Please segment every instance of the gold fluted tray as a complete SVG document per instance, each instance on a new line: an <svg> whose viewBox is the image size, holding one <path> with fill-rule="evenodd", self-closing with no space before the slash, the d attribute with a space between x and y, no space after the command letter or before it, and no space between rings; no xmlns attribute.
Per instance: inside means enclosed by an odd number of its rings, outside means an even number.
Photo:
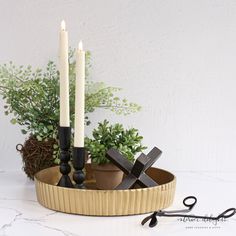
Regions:
<svg viewBox="0 0 236 236"><path fill-rule="evenodd" d="M158 168L150 168L147 172L148 175L156 181L159 185L155 187L147 188L141 188L126 190L99 190L95 189L95 180L93 179L93 175L90 164L86 164L86 179L85 183L88 189L75 189L59 187L56 185L61 175L58 166L45 169L39 172L35 176L35 181L37 198L39 203L45 207L58 211L67 213L96 216L107 216L130 215L141 214L163 209L171 205L173 201L175 192L176 180L175 176L169 172Z"/></svg>

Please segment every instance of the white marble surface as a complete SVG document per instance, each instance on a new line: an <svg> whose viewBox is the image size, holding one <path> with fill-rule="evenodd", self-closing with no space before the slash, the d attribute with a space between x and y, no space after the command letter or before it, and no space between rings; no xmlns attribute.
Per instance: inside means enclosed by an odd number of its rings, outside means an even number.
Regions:
<svg viewBox="0 0 236 236"><path fill-rule="evenodd" d="M22 172L16 171L0 171L0 236L18 236L22 235L26 236L30 235L39 236L45 235L56 236L67 235L65 236L118 235L133 235L137 236L158 235L221 235L235 235L236 229L236 216L224 222L194 222L181 222L177 219L173 218L160 218L158 227L153 228L143 227L139 224L146 215L142 215L125 217L91 217L66 214L52 211L41 206L37 203L33 182L28 180ZM194 195L198 197L198 202L193 212L196 214L218 214L227 208L232 207L236 207L236 172L177 172L177 188L175 200L172 208L182 208L182 200L185 196Z"/></svg>

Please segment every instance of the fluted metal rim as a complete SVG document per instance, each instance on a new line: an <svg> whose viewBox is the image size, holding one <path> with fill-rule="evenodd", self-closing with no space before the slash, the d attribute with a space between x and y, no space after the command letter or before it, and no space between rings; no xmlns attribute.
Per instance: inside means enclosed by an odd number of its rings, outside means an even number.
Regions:
<svg viewBox="0 0 236 236"><path fill-rule="evenodd" d="M75 189L59 187L55 185L60 177L60 173L58 167L51 167L38 172L35 176L35 182L37 199L40 204L47 208L58 211L68 213L84 215L102 216L131 215L147 213L169 207L172 203L174 198L176 183L176 178L171 172L156 168L150 168L150 176L160 177L162 182L161 184L155 187L124 190L103 190L81 189ZM157 180L153 177L154 180Z"/></svg>

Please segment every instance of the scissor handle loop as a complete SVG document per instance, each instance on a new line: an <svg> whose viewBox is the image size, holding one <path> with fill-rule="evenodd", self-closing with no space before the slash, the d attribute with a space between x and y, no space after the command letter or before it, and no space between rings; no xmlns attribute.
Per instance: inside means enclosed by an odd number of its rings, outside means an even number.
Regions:
<svg viewBox="0 0 236 236"><path fill-rule="evenodd" d="M230 208L228 209L223 212L217 217L218 219L223 218L227 218L231 217L236 214L236 208Z"/></svg>
<svg viewBox="0 0 236 236"><path fill-rule="evenodd" d="M194 196L189 196L185 198L184 198L183 202L184 206L188 207L190 211L191 209L192 211L192 208L196 205L197 201L197 198ZM193 201L189 203L188 204L189 201Z"/></svg>

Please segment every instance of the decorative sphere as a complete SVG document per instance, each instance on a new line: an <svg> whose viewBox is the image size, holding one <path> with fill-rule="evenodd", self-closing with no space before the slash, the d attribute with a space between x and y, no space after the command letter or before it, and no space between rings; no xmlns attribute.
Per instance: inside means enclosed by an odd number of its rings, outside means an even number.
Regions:
<svg viewBox="0 0 236 236"><path fill-rule="evenodd" d="M68 162L70 159L70 153L65 151L62 151L60 155L60 158L61 162Z"/></svg>
<svg viewBox="0 0 236 236"><path fill-rule="evenodd" d="M64 175L68 174L69 172L70 174L71 169L70 165L67 163L61 163L60 166L60 172Z"/></svg>
<svg viewBox="0 0 236 236"><path fill-rule="evenodd" d="M84 182L85 178L85 176L82 170L77 170L79 171L75 171L73 174L73 180L78 184L80 184Z"/></svg>

